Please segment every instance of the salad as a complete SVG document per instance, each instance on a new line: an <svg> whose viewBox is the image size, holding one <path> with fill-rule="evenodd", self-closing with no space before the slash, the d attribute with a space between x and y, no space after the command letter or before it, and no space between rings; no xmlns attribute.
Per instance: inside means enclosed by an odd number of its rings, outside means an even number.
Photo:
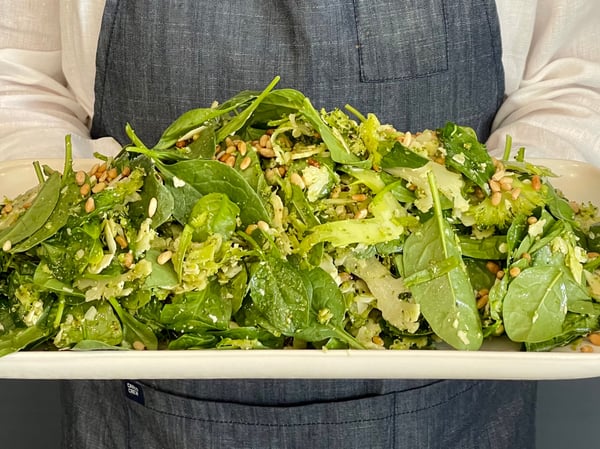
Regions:
<svg viewBox="0 0 600 449"><path fill-rule="evenodd" d="M317 110L299 90L275 88L277 77L263 92L243 91L221 104L187 111L166 128L155 146L147 146L128 123L125 128L131 141L114 158L96 154L97 163L87 171L74 170L70 139L67 135L63 171L35 163L38 185L16 197L3 199L0 219L0 356L22 350L301 348L312 349L431 349L443 344L459 350L478 350L486 339L507 338L530 351L546 351L600 331L600 246L596 205L572 203L551 185L552 171L526 161L523 148L512 161L510 137L502 160L492 159L472 129L451 122L437 130L402 132L350 107L329 111Z"/></svg>

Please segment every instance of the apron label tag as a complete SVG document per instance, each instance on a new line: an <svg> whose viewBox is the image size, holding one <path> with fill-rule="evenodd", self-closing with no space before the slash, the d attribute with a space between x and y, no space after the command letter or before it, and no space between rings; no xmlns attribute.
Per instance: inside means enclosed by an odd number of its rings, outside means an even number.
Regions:
<svg viewBox="0 0 600 449"><path fill-rule="evenodd" d="M125 393L126 397L142 405L145 405L144 395L142 386L136 382L130 381L124 381Z"/></svg>

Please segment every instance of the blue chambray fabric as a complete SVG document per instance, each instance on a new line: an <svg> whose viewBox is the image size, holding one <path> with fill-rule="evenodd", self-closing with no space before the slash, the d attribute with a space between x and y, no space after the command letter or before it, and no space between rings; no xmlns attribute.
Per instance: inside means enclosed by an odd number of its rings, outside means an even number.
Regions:
<svg viewBox="0 0 600 449"><path fill-rule="evenodd" d="M111 135L126 143L124 124L129 122L147 144L154 144L162 131L180 114L189 109L208 106L214 101L222 101L243 90L262 90L277 74L282 77L279 87L295 87L308 96L316 107L334 108L349 103L363 113L375 112L382 122L391 123L401 130L415 131L442 126L448 119L475 128L481 139L487 139L491 121L503 97L504 87L499 26L494 2L489 0L302 0L148 1L108 0L99 45L97 69L95 114L92 131L95 137Z"/></svg>
<svg viewBox="0 0 600 449"><path fill-rule="evenodd" d="M349 103L362 112L375 112L382 122L393 123L398 129L415 131L442 126L448 119L475 128L480 138L485 139L504 92L499 26L493 0L296 0L220 0L161 1L107 0L98 47L95 109L92 133L95 137L110 135L127 144L123 125L128 122L149 146L156 142L165 127L183 111L225 100L242 90L262 90L276 74L283 77L279 86L300 89L317 106L329 109ZM64 447L76 449L300 448L323 449L534 448L535 383L510 381L315 379L171 380L66 381L62 383Z"/></svg>

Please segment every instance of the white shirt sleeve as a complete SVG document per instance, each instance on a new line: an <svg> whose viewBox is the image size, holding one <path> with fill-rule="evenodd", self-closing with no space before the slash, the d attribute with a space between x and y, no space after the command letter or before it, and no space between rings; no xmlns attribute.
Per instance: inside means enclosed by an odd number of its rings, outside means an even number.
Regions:
<svg viewBox="0 0 600 449"><path fill-rule="evenodd" d="M96 45L104 2L83 2L75 0L49 0L42 2L35 0L4 0L0 5L0 159L64 157L65 135L72 134L74 157L90 157L93 151L115 152L117 144L109 138L94 143L89 137L89 127L93 110L93 89Z"/></svg>
<svg viewBox="0 0 600 449"><path fill-rule="evenodd" d="M517 1L497 0L503 38L503 60L506 77L506 98L498 113L493 125L494 131L488 142L488 146L497 157L503 154L507 134L512 137L514 152L521 146L526 148L526 157L544 157L583 160L600 166L600 0L559 0Z"/></svg>

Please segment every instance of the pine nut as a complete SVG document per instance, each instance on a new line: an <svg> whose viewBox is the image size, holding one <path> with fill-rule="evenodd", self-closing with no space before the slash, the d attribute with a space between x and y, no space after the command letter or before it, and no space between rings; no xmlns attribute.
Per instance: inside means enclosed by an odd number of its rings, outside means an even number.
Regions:
<svg viewBox="0 0 600 449"><path fill-rule="evenodd" d="M493 179L492 178L489 182L490 190L491 188L492 192L499 192L501 189L500 183L497 181Z"/></svg>
<svg viewBox="0 0 600 449"><path fill-rule="evenodd" d="M148 209L148 217L151 218L154 216L157 210L157 201L156 197L152 197L149 202Z"/></svg>
<svg viewBox="0 0 600 449"><path fill-rule="evenodd" d="M138 340L137 340L132 343L133 350L145 350L146 348L145 344L142 342Z"/></svg>
<svg viewBox="0 0 600 449"><path fill-rule="evenodd" d="M265 232L269 231L269 225L265 221L261 220L257 222L257 225L260 230Z"/></svg>
<svg viewBox="0 0 600 449"><path fill-rule="evenodd" d="M477 309L481 309L483 308L488 304L489 300L489 295L486 294L477 299L476 305Z"/></svg>
<svg viewBox="0 0 600 449"><path fill-rule="evenodd" d="M489 272L495 275L496 274L500 271L500 266L496 263L492 261L488 261L486 264L486 268L487 268Z"/></svg>
<svg viewBox="0 0 600 449"><path fill-rule="evenodd" d="M121 249L125 249L128 245L128 243L126 239L122 236L121 235L117 235L115 238L116 243L120 246Z"/></svg>
<svg viewBox="0 0 600 449"><path fill-rule="evenodd" d="M232 154L228 154L228 156L224 161L225 164L233 168L234 166L235 168L236 161L236 157Z"/></svg>
<svg viewBox="0 0 600 449"><path fill-rule="evenodd" d="M157 257L157 262L159 265L163 265L167 263L172 257L173 253L171 252L173 251L167 250L163 252Z"/></svg>
<svg viewBox="0 0 600 449"><path fill-rule="evenodd" d="M10 240L6 240L3 245L2 248L3 251L6 252L10 251L12 247L12 242Z"/></svg>
<svg viewBox="0 0 600 449"><path fill-rule="evenodd" d="M116 179L115 178L118 176L118 172L116 167L112 167L108 172L107 178L110 180Z"/></svg>
<svg viewBox="0 0 600 449"><path fill-rule="evenodd" d="M351 196L352 200L358 202L362 202L367 200L367 196L368 195L360 193L362 194L355 194Z"/></svg>
<svg viewBox="0 0 600 449"><path fill-rule="evenodd" d="M86 173L83 171L77 171L75 175L76 184L81 187L84 183L86 179Z"/></svg>
<svg viewBox="0 0 600 449"><path fill-rule="evenodd" d="M95 185L94 186L91 190L94 193L98 193L102 191L106 188L106 183L104 182L100 182Z"/></svg>
<svg viewBox="0 0 600 449"><path fill-rule="evenodd" d="M95 202L93 197L89 197L85 203L84 208L84 209L86 213L90 213L95 210Z"/></svg>
<svg viewBox="0 0 600 449"><path fill-rule="evenodd" d="M521 189L520 188L516 188L512 190L511 195L511 196L513 200L517 200L520 195L521 191Z"/></svg>
<svg viewBox="0 0 600 449"><path fill-rule="evenodd" d="M241 140L236 143L236 145L237 149L242 156L245 156L247 152L247 145L245 141Z"/></svg>
<svg viewBox="0 0 600 449"><path fill-rule="evenodd" d="M499 191L495 191L497 192L493 192L491 196L491 203L493 206L497 206L501 203L502 197L502 193Z"/></svg>
<svg viewBox="0 0 600 449"><path fill-rule="evenodd" d="M247 169L250 165L252 161L250 157L248 156L246 156L241 162L239 167L242 171Z"/></svg>
<svg viewBox="0 0 600 449"><path fill-rule="evenodd" d="M516 277L521 273L521 269L518 267L511 267L509 271L510 276L514 278L515 277Z"/></svg>
<svg viewBox="0 0 600 449"><path fill-rule="evenodd" d="M535 191L539 191L541 188L542 182L541 184L541 179L539 175L534 175L531 180L531 182L532 186Z"/></svg>
<svg viewBox="0 0 600 449"><path fill-rule="evenodd" d="M266 135L268 134L263 134L259 139L259 143L260 147L267 148L267 143L270 142L270 136Z"/></svg>
<svg viewBox="0 0 600 449"><path fill-rule="evenodd" d="M90 184L86 184L88 183L84 184L80 187L80 194L83 196L87 196L90 192L91 189Z"/></svg>
<svg viewBox="0 0 600 449"><path fill-rule="evenodd" d="M594 350L592 346L586 345L584 345L580 347L580 352L585 353L590 353L594 352Z"/></svg>
<svg viewBox="0 0 600 449"><path fill-rule="evenodd" d="M260 155L266 158L273 158L275 157L275 153L273 149L271 148L264 147L260 146L257 151Z"/></svg>
<svg viewBox="0 0 600 449"><path fill-rule="evenodd" d="M588 334L588 339L590 342L591 343L596 346L600 346L600 333L593 333L589 335Z"/></svg>
<svg viewBox="0 0 600 449"><path fill-rule="evenodd" d="M121 174L124 178L125 177L129 176L131 172L131 168L129 166L125 166L122 170Z"/></svg>
<svg viewBox="0 0 600 449"><path fill-rule="evenodd" d="M133 253L131 252L127 252L124 256L123 263L126 268L130 268L133 264L134 260Z"/></svg>
<svg viewBox="0 0 600 449"><path fill-rule="evenodd" d="M295 185L296 185L302 189L305 189L305 184L302 178L298 173L295 172L290 175L290 182Z"/></svg>
<svg viewBox="0 0 600 449"><path fill-rule="evenodd" d="M10 203L6 203L8 204L5 204L2 210L2 212L6 214L10 213L13 209L13 205Z"/></svg>
<svg viewBox="0 0 600 449"><path fill-rule="evenodd" d="M355 213L354 218L357 219L362 219L366 218L368 214L368 210L366 209L361 209Z"/></svg>

